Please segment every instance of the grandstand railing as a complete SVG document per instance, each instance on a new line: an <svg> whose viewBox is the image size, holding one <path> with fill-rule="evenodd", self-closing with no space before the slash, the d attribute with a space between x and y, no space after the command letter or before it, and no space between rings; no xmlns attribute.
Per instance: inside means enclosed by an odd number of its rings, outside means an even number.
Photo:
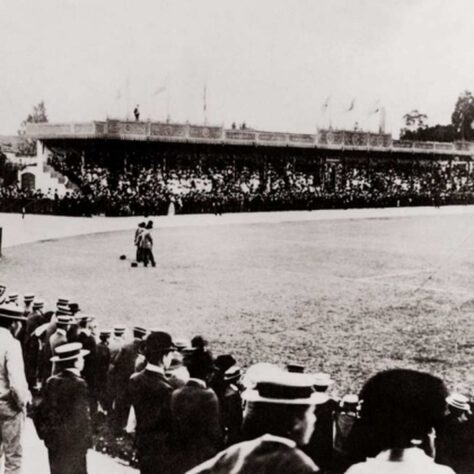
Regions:
<svg viewBox="0 0 474 474"><path fill-rule="evenodd" d="M206 143L217 143L233 145L244 145L286 147L297 147L331 149L390 151L402 153L419 153L449 155L474 156L474 142L452 142L454 143L394 140L390 134L376 133L360 131L332 130L320 130L315 134L303 134L261 131L249 129L226 129L220 126L214 126L144 121L109 120L80 123L35 123L27 124L27 136L34 139L43 140L66 139L98 139L102 138L125 140L183 142Z"/></svg>

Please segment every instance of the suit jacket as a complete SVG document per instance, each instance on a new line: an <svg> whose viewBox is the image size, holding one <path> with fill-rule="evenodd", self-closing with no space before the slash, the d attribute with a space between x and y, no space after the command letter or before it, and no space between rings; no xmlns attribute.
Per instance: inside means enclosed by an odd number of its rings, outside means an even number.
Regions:
<svg viewBox="0 0 474 474"><path fill-rule="evenodd" d="M172 452L173 458L175 464L173 472L177 474L186 472L190 469L215 455L223 445L223 438L220 421L219 404L217 396L213 390L206 387L205 383L196 379L190 379L184 386L174 391L171 398L171 412L173 423L173 430L174 440Z"/></svg>
<svg viewBox="0 0 474 474"><path fill-rule="evenodd" d="M110 351L108 345L102 342L98 342L96 349L96 387L100 390L104 390L107 386L107 379L110 362Z"/></svg>
<svg viewBox="0 0 474 474"><path fill-rule="evenodd" d="M188 474L219 474L223 473L242 474L307 474L318 472L317 466L312 462L310 458L297 448L295 443L291 440L270 435L265 435L250 441L240 443L230 447L213 458L188 472Z"/></svg>
<svg viewBox="0 0 474 474"><path fill-rule="evenodd" d="M89 351L89 354L85 356L84 361L84 368L82 372L82 375L85 380L92 395L96 392L96 381L97 359L97 344L95 338L91 335L81 331L77 337L78 342L82 343L84 349Z"/></svg>
<svg viewBox="0 0 474 474"><path fill-rule="evenodd" d="M157 452L166 448L169 440L172 425L171 420L171 396L173 389L167 380L164 374L153 372L145 368L145 369L131 376L129 383L129 392L136 416L136 444L140 455L151 452Z"/></svg>
<svg viewBox="0 0 474 474"><path fill-rule="evenodd" d="M44 397L39 409L39 434L49 449L70 451L74 450L85 451L92 446L91 423L87 385L83 379L69 370L65 370L48 379L44 391Z"/></svg>
<svg viewBox="0 0 474 474"><path fill-rule="evenodd" d="M304 452L322 469L328 469L332 466L333 452L333 443L334 423L335 415L338 404L335 400L329 398L326 402L322 404L316 405L315 409L316 421L313 433L308 445L303 448Z"/></svg>
<svg viewBox="0 0 474 474"><path fill-rule="evenodd" d="M136 337L134 340L122 346L115 358L111 363L110 370L110 375L114 378L117 391L127 390L130 377L135 373L135 365L141 340Z"/></svg>

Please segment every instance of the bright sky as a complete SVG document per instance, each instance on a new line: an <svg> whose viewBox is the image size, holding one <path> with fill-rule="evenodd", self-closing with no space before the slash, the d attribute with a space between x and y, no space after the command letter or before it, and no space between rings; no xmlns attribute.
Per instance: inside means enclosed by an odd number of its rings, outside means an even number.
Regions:
<svg viewBox="0 0 474 474"><path fill-rule="evenodd" d="M233 121L260 129L302 132L314 132L318 126L352 127L356 120L362 128L377 129L379 117L370 113L379 101L386 109L388 130L397 135L405 113L415 108L427 114L431 124L449 122L456 98L465 88L474 91L474 1L467 0L135 0L0 0L0 134L15 133L20 123L40 100L45 101L50 121L81 121L130 116L134 106L140 104L142 119L165 119L168 113L173 121L204 122L203 91L207 83L207 118L209 123L230 125ZM346 111L355 97L354 111ZM329 104L325 113L322 106L329 96Z"/></svg>

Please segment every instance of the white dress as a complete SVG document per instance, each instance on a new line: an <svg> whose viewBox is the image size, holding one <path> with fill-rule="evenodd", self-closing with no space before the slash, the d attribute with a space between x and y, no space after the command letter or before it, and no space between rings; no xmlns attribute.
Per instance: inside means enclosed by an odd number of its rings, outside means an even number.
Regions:
<svg viewBox="0 0 474 474"><path fill-rule="evenodd" d="M420 448L412 447L404 450L400 461L396 461L390 460L390 450L384 451L379 454L375 458L371 458L364 462L353 465L346 472L346 474L456 474L451 468L447 466L436 464L433 459L427 455Z"/></svg>

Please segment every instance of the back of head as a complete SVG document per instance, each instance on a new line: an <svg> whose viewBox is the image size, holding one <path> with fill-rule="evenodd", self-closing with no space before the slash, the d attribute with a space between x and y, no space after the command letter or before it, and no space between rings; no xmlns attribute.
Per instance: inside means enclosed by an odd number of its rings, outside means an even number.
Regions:
<svg viewBox="0 0 474 474"><path fill-rule="evenodd" d="M447 390L442 380L430 374L408 369L393 369L378 373L366 382L360 394L362 405L359 429L355 431L364 442L365 446L360 447L366 456L375 455L382 450L411 447L413 440L424 440L431 430L439 424L445 415Z"/></svg>

